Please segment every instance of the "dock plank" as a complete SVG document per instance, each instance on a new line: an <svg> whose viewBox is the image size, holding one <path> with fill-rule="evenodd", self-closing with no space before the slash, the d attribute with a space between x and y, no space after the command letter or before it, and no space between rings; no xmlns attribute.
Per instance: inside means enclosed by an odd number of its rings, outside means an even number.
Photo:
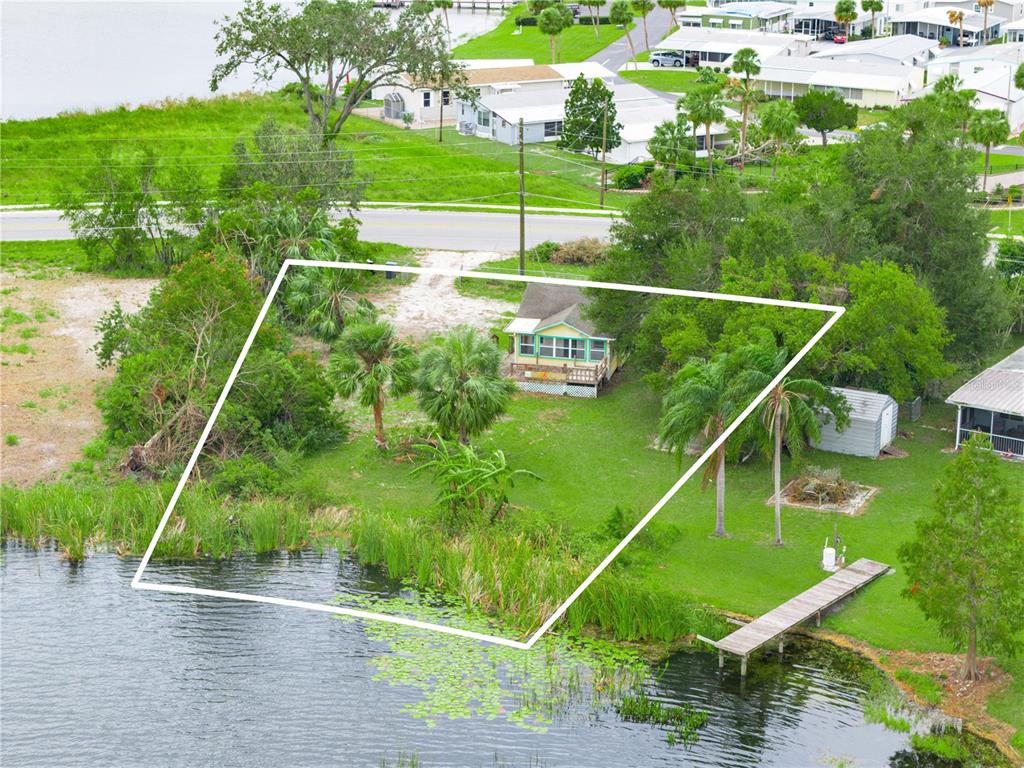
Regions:
<svg viewBox="0 0 1024 768"><path fill-rule="evenodd" d="M720 650L744 657L839 601L852 594L889 570L889 566L867 558L861 558L841 571L834 574L718 641L708 641Z"/></svg>

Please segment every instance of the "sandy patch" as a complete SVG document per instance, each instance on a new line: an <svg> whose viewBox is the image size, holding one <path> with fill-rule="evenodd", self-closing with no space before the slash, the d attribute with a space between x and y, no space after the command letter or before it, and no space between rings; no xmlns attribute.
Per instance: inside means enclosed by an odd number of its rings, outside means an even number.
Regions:
<svg viewBox="0 0 1024 768"><path fill-rule="evenodd" d="M9 324L3 333L4 348L0 370L0 429L5 439L0 451L0 479L7 484L26 485L58 476L81 457L80 447L95 436L101 427L100 415L94 403L96 385L108 379L112 372L98 369L91 348L99 338L94 325L118 300L126 311L133 311L143 304L157 281L146 279L116 279L74 274L41 281L3 272L0 283L5 292L0 299L0 305L27 316L27 320ZM6 445L7 435L16 436L17 445ZM27 352L11 348L17 345L27 345Z"/></svg>
<svg viewBox="0 0 1024 768"><path fill-rule="evenodd" d="M370 298L392 320L401 336L422 339L434 333L444 332L460 325L468 325L488 332L502 314L517 309L515 304L498 300L460 296L455 290L454 278L436 275L418 275L412 282L382 296ZM454 251L425 251L420 257L420 266L470 270L485 262L503 258L507 254L485 251L458 252Z"/></svg>

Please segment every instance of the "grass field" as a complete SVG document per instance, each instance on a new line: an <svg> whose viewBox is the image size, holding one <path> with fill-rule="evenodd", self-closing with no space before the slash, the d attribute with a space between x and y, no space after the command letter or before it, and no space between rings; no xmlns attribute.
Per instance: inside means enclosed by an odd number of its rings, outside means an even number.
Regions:
<svg viewBox="0 0 1024 768"><path fill-rule="evenodd" d="M648 88L674 93L684 93L691 89L696 82L698 77L697 72L668 68L661 68L650 70L624 70L619 74L623 77Z"/></svg>
<svg viewBox="0 0 1024 768"><path fill-rule="evenodd" d="M990 174L994 175L1016 171L1024 170L1024 155L1002 154L992 152L990 156ZM984 152L980 151L976 153L974 164L975 169L978 174L984 173Z"/></svg>
<svg viewBox="0 0 1024 768"><path fill-rule="evenodd" d="M990 227L990 232L998 234L1010 234L1020 236L1024 236L1024 209L1019 208L1012 210L992 210L988 212Z"/></svg>
<svg viewBox="0 0 1024 768"><path fill-rule="evenodd" d="M726 474L726 539L713 538L714 492L702 492L698 478L687 484L657 517L665 543L639 572L655 588L665 588L722 609L758 616L821 579L820 552L837 525L850 561L866 556L893 565L897 571L852 599L824 623L828 627L881 648L950 652L952 647L901 592L907 586L896 551L913 534L915 521L929 511L934 483L952 457L944 451L951 443L952 410L944 405L929 406L922 421L906 426L909 436L896 442L909 455L903 459L871 460L814 451L802 461L841 469L845 478L881 488L866 510L854 518L802 509L783 510L784 547L772 546L771 465L759 459L728 467ZM477 442L482 449L502 448L513 466L535 470L543 479L518 483L510 495L514 504L579 537L601 529L617 505L637 516L647 511L680 475L675 457L651 448L660 410L657 396L641 382L626 376L594 401L519 395L505 418ZM300 484L326 494L333 503L400 516L430 506L434 491L427 476L410 476L411 464L383 459L367 435L307 460ZM1005 659L1000 661L1019 676L1011 688L992 701L992 712L1021 730L1024 726L1024 664ZM385 424L415 422L418 414L410 397L389 405ZM1024 482L1024 465L1005 463L1001 468L1011 482ZM788 459L783 466L784 483L799 470Z"/></svg>
<svg viewBox="0 0 1024 768"><path fill-rule="evenodd" d="M4 204L56 204L63 189L82 188L85 171L95 163L96 153L106 147L124 156L146 145L169 162L195 167L208 187L215 186L225 165L232 162L231 145L250 134L266 117L275 117L282 125L303 128L306 119L295 99L278 94L170 102L159 106L5 123L0 155L5 170L1 199ZM443 143L438 143L436 131L399 129L365 117L353 116L346 122L338 144L354 153L357 172L370 180L365 196L370 200L448 202L479 198L483 204L515 204L518 199L518 160L515 147L446 130ZM550 146L530 146L526 158L528 205L553 207L598 203L598 164L586 156L567 153ZM623 201L612 193L607 204L617 208Z"/></svg>
<svg viewBox="0 0 1024 768"><path fill-rule="evenodd" d="M517 302L521 299L524 288L523 284L515 281L487 280L476 278L466 279L456 278L456 289L462 296L491 298L511 302ZM584 266L550 263L534 261L527 258L525 265L525 274L573 279L587 279L593 270ZM518 256L487 262L476 269L476 271L509 274L517 274L519 265Z"/></svg>
<svg viewBox="0 0 1024 768"><path fill-rule="evenodd" d="M515 27L515 17L527 13L525 4L520 4L510 9L506 18L495 28L456 47L453 52L457 57L470 59L521 58L532 58L536 64L552 63L548 36L542 34L536 26ZM560 62L565 63L583 61L613 43L624 34L624 30L611 25L600 25L596 36L593 26L576 24L562 33Z"/></svg>

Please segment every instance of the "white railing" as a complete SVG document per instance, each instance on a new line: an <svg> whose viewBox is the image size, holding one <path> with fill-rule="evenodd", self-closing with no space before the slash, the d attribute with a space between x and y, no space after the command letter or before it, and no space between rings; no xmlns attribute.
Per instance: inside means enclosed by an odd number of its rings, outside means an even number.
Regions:
<svg viewBox="0 0 1024 768"><path fill-rule="evenodd" d="M1024 457L1024 439L1007 436L992 434L987 432L960 428L959 439L960 444L964 443L974 435L981 435L987 438L990 442L993 450L1000 453L1006 453Z"/></svg>

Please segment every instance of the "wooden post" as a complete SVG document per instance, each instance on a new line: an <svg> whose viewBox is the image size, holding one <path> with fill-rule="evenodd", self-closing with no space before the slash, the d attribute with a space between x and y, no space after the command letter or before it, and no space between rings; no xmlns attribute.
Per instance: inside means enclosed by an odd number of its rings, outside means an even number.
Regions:
<svg viewBox="0 0 1024 768"><path fill-rule="evenodd" d="M784 635L780 635L778 642L778 653L781 659L784 649Z"/></svg>
<svg viewBox="0 0 1024 768"><path fill-rule="evenodd" d="M721 650L719 650L718 657L718 663L719 669L724 669L724 652Z"/></svg>
<svg viewBox="0 0 1024 768"><path fill-rule="evenodd" d="M524 122L522 116L519 120L518 130L519 180L519 276L525 275L525 191L524 135Z"/></svg>
<svg viewBox="0 0 1024 768"><path fill-rule="evenodd" d="M816 626L819 627L821 626L821 614L820 609L816 614Z"/></svg>
<svg viewBox="0 0 1024 768"><path fill-rule="evenodd" d="M741 678L745 678L747 673L747 666L748 658L746 654L741 657Z"/></svg>

